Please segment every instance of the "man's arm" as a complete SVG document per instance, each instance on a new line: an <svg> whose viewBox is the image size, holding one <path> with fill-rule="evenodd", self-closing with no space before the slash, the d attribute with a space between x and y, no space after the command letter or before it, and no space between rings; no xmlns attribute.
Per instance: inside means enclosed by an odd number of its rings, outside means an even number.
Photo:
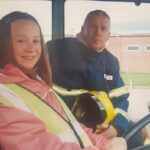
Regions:
<svg viewBox="0 0 150 150"><path fill-rule="evenodd" d="M117 114L113 121L112 120L112 125L113 125L116 130L117 128L118 136L122 136L126 131L127 133L128 128L128 124L129 120L127 112L128 108L128 101L127 101L129 94L125 85L122 78L121 79L120 73L120 69L118 60L116 59L113 63L112 70L113 78L112 82L108 82L109 90L109 94L113 104L116 110L116 114Z"/></svg>

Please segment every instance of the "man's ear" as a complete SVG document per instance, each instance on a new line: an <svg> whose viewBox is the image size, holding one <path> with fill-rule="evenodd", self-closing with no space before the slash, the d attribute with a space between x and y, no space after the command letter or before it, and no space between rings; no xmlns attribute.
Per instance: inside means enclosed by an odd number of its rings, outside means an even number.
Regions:
<svg viewBox="0 0 150 150"><path fill-rule="evenodd" d="M84 32L84 25L82 25L81 30L82 35Z"/></svg>
<svg viewBox="0 0 150 150"><path fill-rule="evenodd" d="M109 32L107 37L107 41L108 40L110 36L110 32Z"/></svg>

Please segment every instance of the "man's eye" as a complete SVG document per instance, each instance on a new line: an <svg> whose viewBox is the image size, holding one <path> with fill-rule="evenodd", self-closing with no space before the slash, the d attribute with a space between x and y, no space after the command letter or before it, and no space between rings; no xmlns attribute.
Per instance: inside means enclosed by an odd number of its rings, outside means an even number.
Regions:
<svg viewBox="0 0 150 150"><path fill-rule="evenodd" d="M108 31L109 29L109 27L101 27L101 30L104 31Z"/></svg>
<svg viewBox="0 0 150 150"><path fill-rule="evenodd" d="M93 28L93 29L97 27L94 25L90 25L89 28Z"/></svg>

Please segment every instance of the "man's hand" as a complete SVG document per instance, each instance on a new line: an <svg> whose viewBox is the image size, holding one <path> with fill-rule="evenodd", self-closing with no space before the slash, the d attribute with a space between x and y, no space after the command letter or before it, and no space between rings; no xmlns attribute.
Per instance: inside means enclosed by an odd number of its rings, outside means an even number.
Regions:
<svg viewBox="0 0 150 150"><path fill-rule="evenodd" d="M117 131L112 125L108 125L102 124L101 125L97 125L97 129L96 129L95 133L102 133L106 138L110 138L117 137Z"/></svg>
<svg viewBox="0 0 150 150"><path fill-rule="evenodd" d="M127 150L127 144L124 138L114 137L116 138L113 138L109 140L108 141L106 148L106 150Z"/></svg>

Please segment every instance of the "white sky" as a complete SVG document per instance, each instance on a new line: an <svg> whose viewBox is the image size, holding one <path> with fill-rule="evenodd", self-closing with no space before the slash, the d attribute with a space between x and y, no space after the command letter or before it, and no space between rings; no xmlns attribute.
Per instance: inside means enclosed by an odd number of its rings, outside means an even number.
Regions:
<svg viewBox="0 0 150 150"><path fill-rule="evenodd" d="M42 29L44 36L45 34L46 40L48 37L48 40L51 33L51 2L49 1L30 0L0 0L0 18L9 13L9 12L16 11L21 11L29 13L35 17L38 21Z"/></svg>
<svg viewBox="0 0 150 150"><path fill-rule="evenodd" d="M74 35L79 32L82 25L84 19L87 13L92 10L99 9L105 10L110 16L111 18L111 32L114 33L124 33L128 32L133 33L133 32L140 33L150 33L150 4L141 4L140 6L136 6L134 3L112 2L86 1L73 0L69 1L66 1L65 6L65 15L66 13L65 19L66 23L65 26L65 30L67 34L72 34ZM28 0L0 0L0 18L6 14L10 12L18 10L27 12L33 15L39 22L42 28L42 30L47 39L50 36L51 32L51 3L50 1Z"/></svg>
<svg viewBox="0 0 150 150"><path fill-rule="evenodd" d="M111 21L112 22L111 25L112 32L147 32L145 33L149 32L150 34L150 4L143 3L139 6L137 6L133 3L117 2L111 2L89 1L88 3L84 1L80 1L80 3L78 0L76 1L69 1L66 6L66 14L69 14L69 12L74 15L70 15L66 16L67 18L67 24L66 28L69 30L73 30L77 33L80 29L84 19L86 15L89 11L97 9L101 9L105 11L110 15ZM71 4L74 7L70 7ZM70 26L72 26L72 29L70 29Z"/></svg>

